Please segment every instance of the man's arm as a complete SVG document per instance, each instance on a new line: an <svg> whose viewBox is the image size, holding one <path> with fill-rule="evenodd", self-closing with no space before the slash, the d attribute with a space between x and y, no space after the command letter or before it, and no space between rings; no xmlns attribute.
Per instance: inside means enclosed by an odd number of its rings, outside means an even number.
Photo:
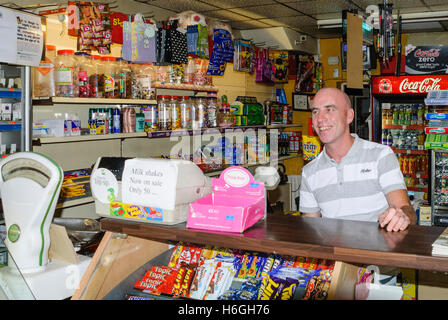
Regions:
<svg viewBox="0 0 448 320"><path fill-rule="evenodd" d="M415 211L412 206L407 195L407 190L402 189L389 192L386 196L389 204L389 208L383 213L378 217L379 223L382 228L386 227L386 231L401 231L406 229L409 224L416 224L417 219Z"/></svg>

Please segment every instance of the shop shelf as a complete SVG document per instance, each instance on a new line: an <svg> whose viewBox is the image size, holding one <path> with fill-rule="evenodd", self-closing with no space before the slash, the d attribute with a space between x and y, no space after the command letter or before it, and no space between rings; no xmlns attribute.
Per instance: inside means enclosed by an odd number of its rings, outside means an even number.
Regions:
<svg viewBox="0 0 448 320"><path fill-rule="evenodd" d="M56 209L60 209L70 207L75 206L92 203L94 202L94 198L91 196L87 196L89 197L85 197L72 200L68 200L60 202L57 203L56 208Z"/></svg>
<svg viewBox="0 0 448 320"><path fill-rule="evenodd" d="M189 130L185 129L173 130L165 130L148 132L147 134L149 138L163 138L170 137L195 135L209 132L213 133L217 132L224 133L228 130L235 130L239 129L243 130L252 129L263 129L267 127L263 125L254 125L252 126L240 126L224 128L209 128L193 130L189 129Z"/></svg>
<svg viewBox="0 0 448 320"><path fill-rule="evenodd" d="M9 131L21 131L22 127L23 126L19 123L14 122L16 121L0 121L0 132Z"/></svg>
<svg viewBox="0 0 448 320"><path fill-rule="evenodd" d="M91 135L72 136L62 137L47 137L33 138L33 144L38 145L56 143L78 142L87 141L102 140L121 139L130 138L147 137L147 132L138 132L136 133L123 133L113 134Z"/></svg>
<svg viewBox="0 0 448 320"><path fill-rule="evenodd" d="M51 105L56 103L65 104L89 104L87 105L101 104L118 105L116 104L125 105L139 105L156 104L157 102L156 100L136 99L117 99L95 98L79 98L57 97L52 97L48 98L35 98L33 101L33 105Z"/></svg>
<svg viewBox="0 0 448 320"><path fill-rule="evenodd" d="M297 158L298 158L303 155L301 154L296 154L294 155L282 156L278 158L278 161L282 161ZM259 166L269 165L269 161L268 163L262 163L248 164L244 164L240 165L241 167L246 168L254 167ZM224 169L220 170L218 170L210 172L205 172L204 174L207 176L213 177L214 176L218 176Z"/></svg>
<svg viewBox="0 0 448 320"><path fill-rule="evenodd" d="M425 134L448 134L448 127L425 127Z"/></svg>
<svg viewBox="0 0 448 320"><path fill-rule="evenodd" d="M410 130L425 130L425 126L413 125L393 125L383 124L382 127L384 129L393 129Z"/></svg>
<svg viewBox="0 0 448 320"><path fill-rule="evenodd" d="M213 86L201 86L189 84L156 84L153 86L157 89L161 89L180 90L198 91L213 92L218 92L218 88Z"/></svg>
<svg viewBox="0 0 448 320"><path fill-rule="evenodd" d="M266 126L268 129L283 128L298 127L302 127L302 124L277 124L273 123L275 124L270 124Z"/></svg>
<svg viewBox="0 0 448 320"><path fill-rule="evenodd" d="M0 88L0 98L21 98L22 93L21 89L9 88Z"/></svg>
<svg viewBox="0 0 448 320"><path fill-rule="evenodd" d="M405 154L422 155L427 155L427 151L425 150L415 150L403 149L399 149L392 147L391 147L394 152L394 153Z"/></svg>
<svg viewBox="0 0 448 320"><path fill-rule="evenodd" d="M429 106L430 105L438 105L443 106L441 105L448 106L448 99L442 99L444 98L436 99L438 98L433 99L429 99L427 98L425 99L424 100L425 104Z"/></svg>

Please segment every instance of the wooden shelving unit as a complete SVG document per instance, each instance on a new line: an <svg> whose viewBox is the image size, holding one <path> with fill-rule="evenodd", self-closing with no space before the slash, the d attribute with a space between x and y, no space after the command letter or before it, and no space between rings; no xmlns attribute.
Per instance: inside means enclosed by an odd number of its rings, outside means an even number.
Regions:
<svg viewBox="0 0 448 320"><path fill-rule="evenodd" d="M140 105L155 104L158 102L155 100L133 99L118 99L96 98L81 98L77 97L73 98L65 97L50 97L48 98L37 98L33 99L33 104L40 105L65 104L89 104L87 105L103 104L118 105L116 104L125 105Z"/></svg>

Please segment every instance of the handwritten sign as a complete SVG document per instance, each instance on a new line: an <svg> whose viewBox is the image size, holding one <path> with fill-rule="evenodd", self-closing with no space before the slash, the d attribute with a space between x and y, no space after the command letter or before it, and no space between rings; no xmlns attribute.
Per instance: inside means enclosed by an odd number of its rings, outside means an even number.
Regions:
<svg viewBox="0 0 448 320"><path fill-rule="evenodd" d="M124 203L152 207L156 207L169 210L173 210L175 206L176 186L178 171L177 167L167 162L155 159L130 159L125 162L122 178L122 198Z"/></svg>

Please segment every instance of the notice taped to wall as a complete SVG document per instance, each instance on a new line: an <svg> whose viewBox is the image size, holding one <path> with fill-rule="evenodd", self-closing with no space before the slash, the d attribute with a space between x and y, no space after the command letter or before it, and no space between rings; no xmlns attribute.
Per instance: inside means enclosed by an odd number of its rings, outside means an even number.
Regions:
<svg viewBox="0 0 448 320"><path fill-rule="evenodd" d="M0 62L4 62L14 64L32 66L39 66L42 56L44 45L44 40L42 26L41 17L23 12L2 7L0 7L0 38L3 45L0 51Z"/></svg>

